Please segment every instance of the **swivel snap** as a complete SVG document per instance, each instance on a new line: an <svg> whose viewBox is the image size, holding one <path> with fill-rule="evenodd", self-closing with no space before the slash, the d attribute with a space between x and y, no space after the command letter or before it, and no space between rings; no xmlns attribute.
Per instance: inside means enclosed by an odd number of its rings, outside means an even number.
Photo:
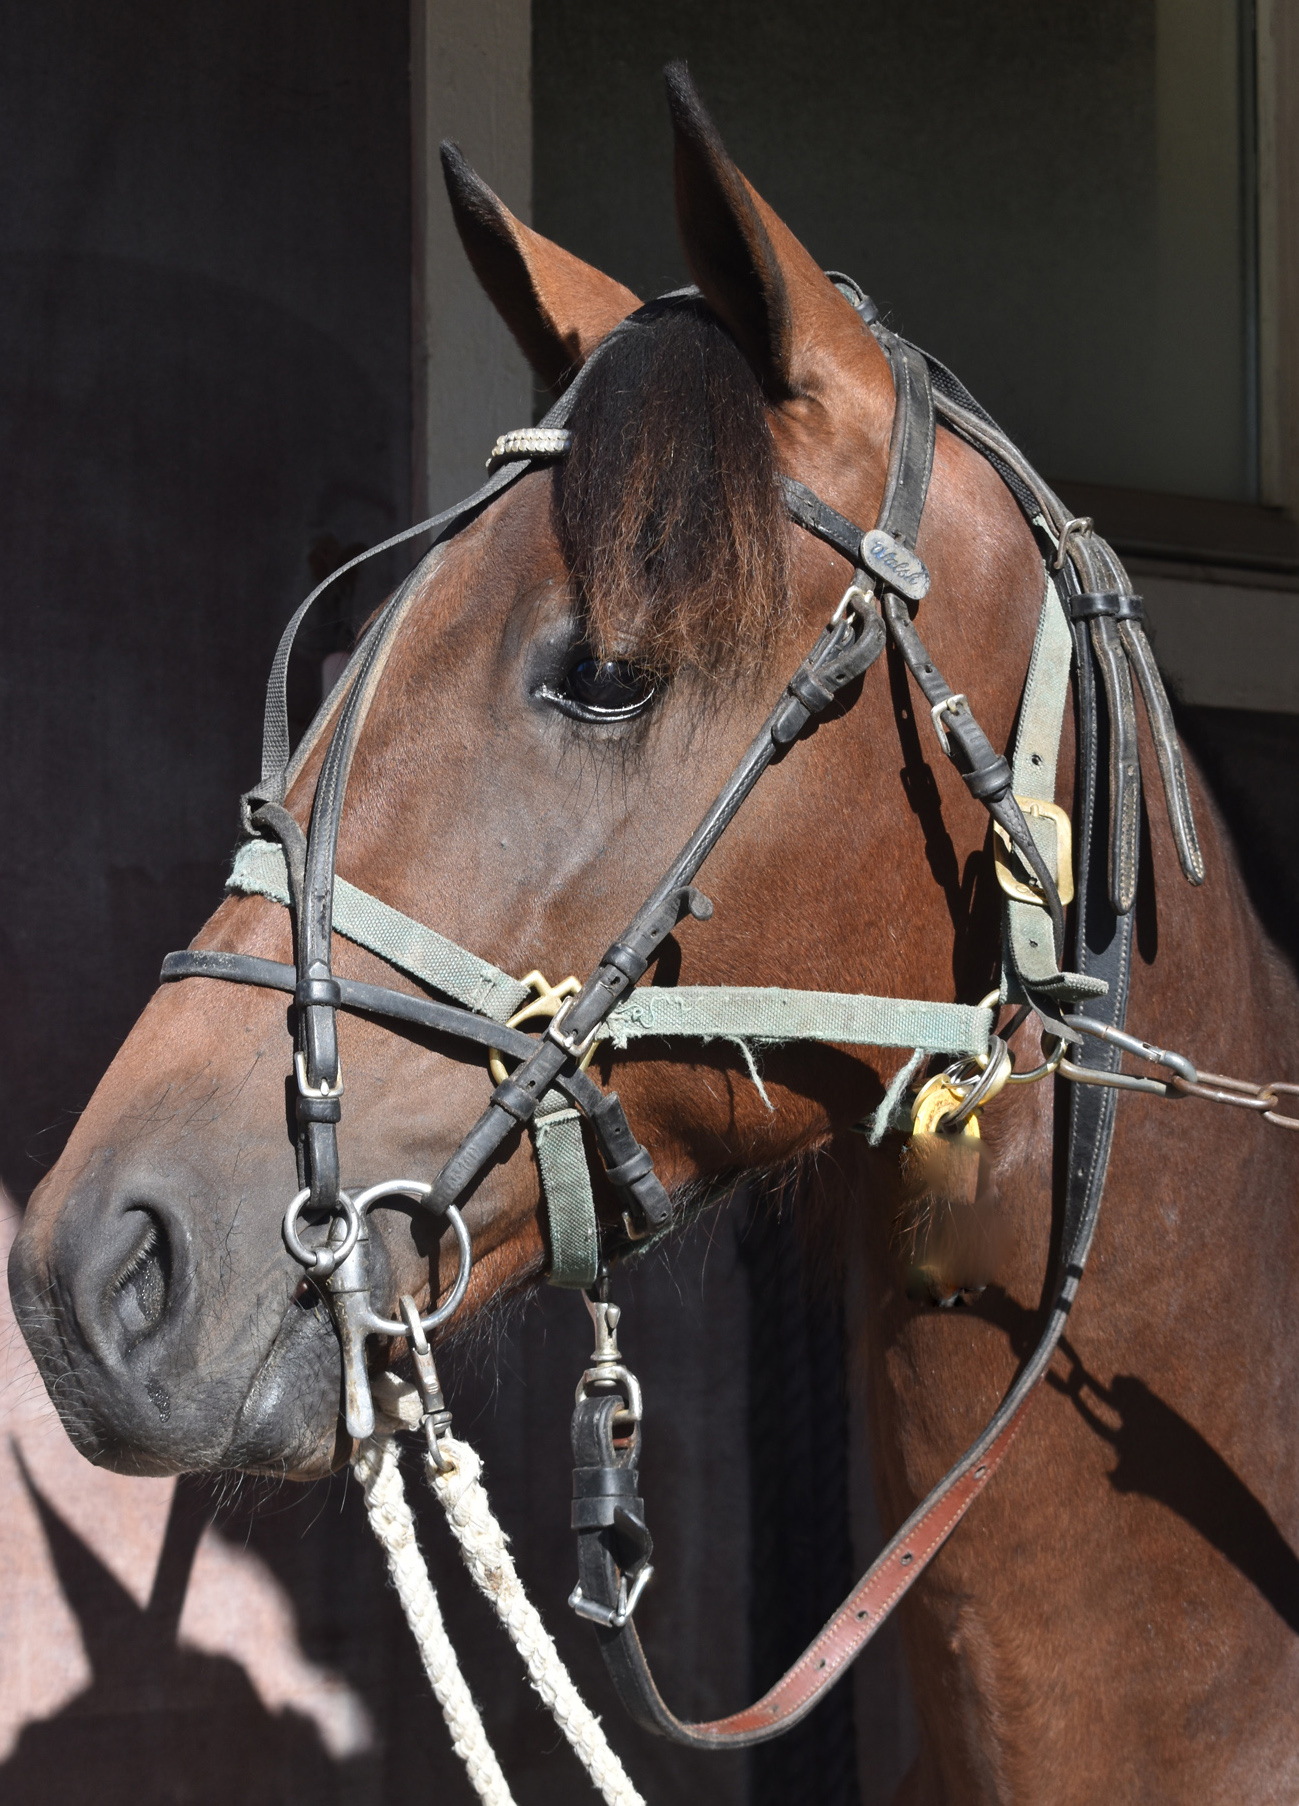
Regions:
<svg viewBox="0 0 1299 1806"><path fill-rule="evenodd" d="M639 1382L623 1362L617 1339L617 1329L621 1315L620 1308L606 1299L593 1298L584 1293L584 1301L595 1330L595 1345L590 1364L583 1373L576 1388L575 1399L579 1403L591 1393L620 1392L627 1403L616 1415L615 1422L620 1426L640 1424L643 1414L643 1401Z"/></svg>
<svg viewBox="0 0 1299 1806"><path fill-rule="evenodd" d="M404 1322L418 1391L424 1408L420 1426L425 1433L428 1457L438 1473L445 1474L454 1470L456 1463L442 1448L441 1439L450 1434L451 1414L446 1405L430 1347L418 1307L411 1295L401 1294L398 1305Z"/></svg>

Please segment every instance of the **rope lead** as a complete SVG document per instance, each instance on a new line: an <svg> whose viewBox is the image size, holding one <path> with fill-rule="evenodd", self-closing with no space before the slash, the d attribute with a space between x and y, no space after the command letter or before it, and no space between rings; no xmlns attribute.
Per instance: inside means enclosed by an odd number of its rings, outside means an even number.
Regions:
<svg viewBox="0 0 1299 1806"><path fill-rule="evenodd" d="M529 1678L608 1806L646 1806L605 1737L600 1722L581 1698L536 1608L528 1599L481 1481L482 1463L472 1447L446 1433L437 1442L446 1465L442 1472L427 1456L424 1463L428 1484L441 1504L470 1575L499 1618L525 1664ZM515 1806L472 1700L444 1625L434 1588L416 1542L413 1518L404 1491L395 1436L397 1429L414 1427L423 1414L415 1387L398 1387L388 1375L388 1385L376 1404L381 1414L375 1436L362 1445L353 1464L363 1489L369 1523L384 1550L393 1582L454 1743L483 1806Z"/></svg>

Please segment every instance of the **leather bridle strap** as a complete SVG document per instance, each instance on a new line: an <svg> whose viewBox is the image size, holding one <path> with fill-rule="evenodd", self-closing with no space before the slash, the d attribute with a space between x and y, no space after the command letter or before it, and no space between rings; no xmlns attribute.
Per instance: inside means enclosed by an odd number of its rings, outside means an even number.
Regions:
<svg viewBox="0 0 1299 1806"><path fill-rule="evenodd" d="M579 1399L573 1422L575 1470L574 1527L577 1531L580 1598L610 1620L595 1627L607 1667L624 1706L641 1725L678 1743L703 1748L742 1748L782 1735L806 1715L866 1645L940 1549L1003 1460L1059 1344L1084 1270L1098 1217L1114 1130L1117 1093L1104 1087L1073 1085L1061 1200L1060 1254L1050 1311L1038 1344L983 1433L906 1521L803 1655L762 1698L746 1710L715 1721L688 1723L673 1715L655 1685L633 1620L626 1610L627 1576L647 1564L651 1544L637 1485L640 1425L625 1439L616 1438L619 1399L593 1393ZM1083 622L1074 624L1077 737L1076 847L1079 874L1074 962L1085 977L1106 982L1107 994L1085 998L1077 1008L1092 1019L1122 1028L1126 1015L1134 918L1114 912L1104 865L1093 858L1096 821L1104 809L1101 706ZM1120 1051L1088 1037L1080 1061L1099 1070L1117 1071ZM1066 586L1079 587L1069 571Z"/></svg>

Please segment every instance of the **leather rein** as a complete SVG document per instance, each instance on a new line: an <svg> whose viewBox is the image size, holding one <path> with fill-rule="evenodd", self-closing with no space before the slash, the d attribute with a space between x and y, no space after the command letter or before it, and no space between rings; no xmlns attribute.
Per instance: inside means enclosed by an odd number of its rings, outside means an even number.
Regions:
<svg viewBox="0 0 1299 1806"><path fill-rule="evenodd" d="M876 524L865 532L791 478L782 481L789 517L847 558L853 575L842 601L685 846L592 973L555 1006L539 1038L475 1008L335 977L331 941L339 930L451 994L471 996L394 952L390 918L424 940L440 938L336 879L337 847L352 753L398 626L438 550L524 475L562 453L582 371L539 427L503 437L489 481L466 501L355 558L327 581L398 543L432 532L433 548L383 607L352 658L341 705L329 698L294 760L290 755L285 686L293 640L322 583L289 621L268 682L261 782L244 798L244 854L282 858L294 931L294 965L201 948L167 956L163 982L202 976L282 991L295 999L299 1192L285 1217L285 1243L330 1300L342 1347L344 1414L352 1436L368 1436L374 1421L363 1345L370 1334L410 1338L414 1325L376 1315L370 1297L367 1212L384 1197L403 1196L451 1227L460 1248L459 1276L446 1299L418 1320L426 1333L447 1320L464 1299L473 1251L457 1203L514 1130L581 1114L624 1209L624 1233L589 1230L594 1246L576 1265L597 1329L595 1356L579 1387L573 1425L579 1580L571 1604L594 1623L617 1692L639 1723L682 1744L716 1748L760 1743L792 1727L842 1673L924 1569L1002 1461L1057 1347L1084 1270L1104 1187L1119 1087L1171 1093L1169 1083L1120 1073L1123 1049L1195 1078L1194 1067L1125 1033L1141 803L1132 676L1147 706L1181 865L1193 883L1204 876L1177 738L1129 581L1110 549L1066 509L948 370L880 325L873 303L847 278L831 274L891 363L896 396L885 489ZM749 1709L712 1723L683 1723L664 1704L647 1666L632 1614L650 1573L651 1542L638 1492L641 1390L620 1359L607 1263L673 1226L674 1207L617 1099L582 1070L584 1057L622 1012L666 938L688 915L706 920L713 908L692 881L766 768L880 655L890 637L926 701L944 750L1017 859L1000 1000L1037 1013L1071 1085L1058 1256L1041 1338L984 1431L907 1520L797 1663ZM1043 555L1046 597L1021 717L1057 722L1072 680L1076 726L1074 971L1059 970L1067 939L1058 845L1038 824L1046 804L1020 801L1020 767L994 751L966 699L938 671L913 621L930 581L915 548L930 481L937 417L992 462L1028 520ZM518 1062L433 1181L384 1181L354 1198L341 1187L338 1140L343 1088L336 1027L339 1008L456 1037ZM283 805L287 789L328 712L338 710L315 790L307 834ZM984 1030L983 1077L954 1088L967 1116L1010 1069L1004 1045ZM417 1359L431 1451L447 1421L430 1358ZM381 927L340 927L344 892L361 899L357 916ZM911 1060L958 1044L934 1028ZM495 970L443 941L477 972ZM888 1045L910 1045L914 1035L900 1026ZM664 299L698 306L694 290Z"/></svg>

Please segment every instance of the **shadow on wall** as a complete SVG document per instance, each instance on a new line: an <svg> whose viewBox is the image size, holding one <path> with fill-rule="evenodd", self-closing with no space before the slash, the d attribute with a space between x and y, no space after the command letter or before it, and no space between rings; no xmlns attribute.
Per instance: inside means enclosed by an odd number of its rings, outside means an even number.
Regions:
<svg viewBox="0 0 1299 1806"><path fill-rule="evenodd" d="M358 1489L344 1475L315 1487L125 1477L92 1467L74 1451L39 1380L0 1287L0 1795L6 1806L303 1806L385 1806L394 1799L436 1797L439 1806L472 1806L472 1799L364 1518ZM674 1705L690 1716L718 1716L746 1700L751 1582L746 1465L748 1278L740 1258L741 1209L700 1225L618 1282L628 1332L624 1344L647 1386L647 1483L659 1568L641 1626ZM645 1799L745 1806L756 1800L747 1756L683 1752L637 1729L616 1704L592 1634L565 1606L574 1579L568 1427L573 1385L590 1352L590 1327L579 1298L552 1292L480 1328L442 1363L459 1430L483 1453L492 1498L528 1586L578 1686L608 1729ZM588 1792L581 1772L460 1564L440 1515L411 1472L410 1493L450 1633L519 1806L564 1806ZM0 1193L0 1259L19 1217ZM791 1596L799 1581L775 1558L770 1584ZM847 1793L824 1795L828 1806L847 1806Z"/></svg>
<svg viewBox="0 0 1299 1806"><path fill-rule="evenodd" d="M11 1806L58 1806L102 1794L104 1776L127 1776L135 1799L171 1806L236 1798L253 1806L278 1806L295 1796L326 1802L339 1801L346 1772L364 1760L360 1752L336 1761L323 1745L320 1723L294 1709L268 1711L247 1671L237 1660L181 1646L177 1635L200 1539L208 1524L208 1488L183 1483L176 1486L152 1590L143 1608L41 1493L16 1451L19 1473L42 1527L63 1599L74 1613L92 1678L55 1716L26 1724L0 1774L0 1792ZM369 1741L362 1721L354 1727Z"/></svg>

